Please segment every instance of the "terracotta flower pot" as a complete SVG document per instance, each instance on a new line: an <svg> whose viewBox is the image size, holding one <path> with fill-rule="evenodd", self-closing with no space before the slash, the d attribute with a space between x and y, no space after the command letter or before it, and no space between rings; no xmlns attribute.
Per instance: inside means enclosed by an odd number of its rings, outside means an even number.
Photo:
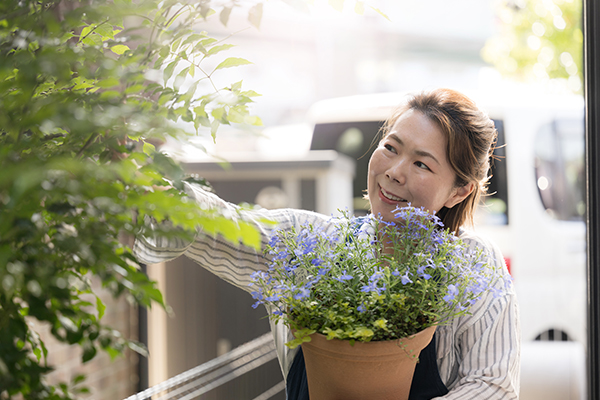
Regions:
<svg viewBox="0 0 600 400"><path fill-rule="evenodd" d="M347 340L327 340L325 335L317 334L311 335L311 341L302 343L309 390L310 400L404 400L408 398L418 356L431 340L436 328L432 326L408 338L389 341L365 342L355 342L353 347Z"/></svg>

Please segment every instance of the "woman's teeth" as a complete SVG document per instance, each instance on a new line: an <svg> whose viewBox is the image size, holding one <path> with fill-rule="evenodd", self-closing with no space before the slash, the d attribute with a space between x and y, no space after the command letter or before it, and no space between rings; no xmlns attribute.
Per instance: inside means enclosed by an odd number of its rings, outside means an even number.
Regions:
<svg viewBox="0 0 600 400"><path fill-rule="evenodd" d="M385 197L393 201L404 202L406 202L406 200L393 195L387 192L383 189L381 191L384 196Z"/></svg>

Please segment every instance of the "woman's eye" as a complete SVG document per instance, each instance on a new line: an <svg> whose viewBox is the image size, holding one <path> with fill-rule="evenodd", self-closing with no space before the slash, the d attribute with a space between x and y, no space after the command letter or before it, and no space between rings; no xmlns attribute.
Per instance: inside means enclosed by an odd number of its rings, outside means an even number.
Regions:
<svg viewBox="0 0 600 400"><path fill-rule="evenodd" d="M414 163L416 164L415 165L419 168L423 169L430 170L428 166L422 162L418 161Z"/></svg>
<svg viewBox="0 0 600 400"><path fill-rule="evenodd" d="M384 144L384 148L389 151L394 152L395 152L395 148L390 144Z"/></svg>

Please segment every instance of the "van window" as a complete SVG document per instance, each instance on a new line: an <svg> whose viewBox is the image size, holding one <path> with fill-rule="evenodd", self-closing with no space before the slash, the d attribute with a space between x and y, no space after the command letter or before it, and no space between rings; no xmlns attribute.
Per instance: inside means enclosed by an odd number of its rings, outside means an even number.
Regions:
<svg viewBox="0 0 600 400"><path fill-rule="evenodd" d="M559 119L541 127L535 138L535 157L536 183L541 200L548 214L555 219L570 221L583 221L585 210L584 187L585 181L584 170L584 119Z"/></svg>

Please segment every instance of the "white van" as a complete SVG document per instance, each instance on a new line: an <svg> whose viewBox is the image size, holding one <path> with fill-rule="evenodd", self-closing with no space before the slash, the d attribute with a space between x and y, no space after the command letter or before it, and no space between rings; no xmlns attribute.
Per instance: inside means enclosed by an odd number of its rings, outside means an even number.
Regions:
<svg viewBox="0 0 600 400"><path fill-rule="evenodd" d="M581 96L563 96L515 94L503 99L494 92L484 96L472 93L470 97L494 119L499 136L490 186L490 194L476 216L475 229L491 238L501 247L514 281L520 303L523 341L551 341L556 344L569 342L577 352L566 357L581 364L586 340L586 273L584 171L584 102ZM374 138L386 119L405 96L401 92L371 95L355 96L320 101L311 108L308 118L314 126L311 150L334 149L357 160L354 183L354 208L356 213L364 213L367 206L362 197L366 186L367 168ZM583 365L579 365L577 396L564 398L582 398Z"/></svg>

